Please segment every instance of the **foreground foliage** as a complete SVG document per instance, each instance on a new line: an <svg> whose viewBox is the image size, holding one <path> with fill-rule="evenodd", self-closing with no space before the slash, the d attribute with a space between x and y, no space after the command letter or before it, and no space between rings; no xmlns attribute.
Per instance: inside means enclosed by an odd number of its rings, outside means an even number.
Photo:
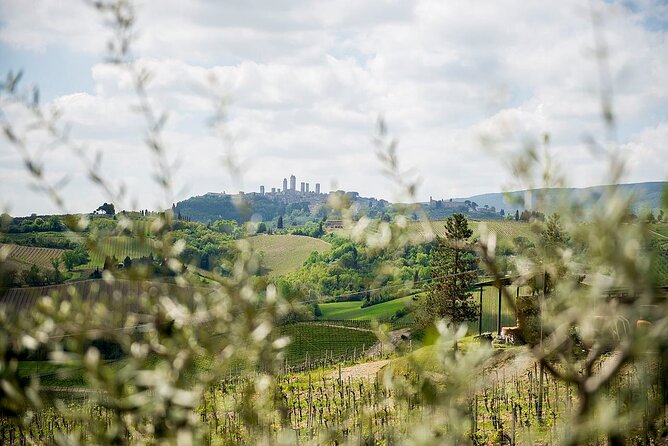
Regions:
<svg viewBox="0 0 668 446"><path fill-rule="evenodd" d="M92 3L113 26L108 57L131 81L146 128L145 140L155 162L155 176L164 191L163 211L141 222L119 214L110 226L98 225L84 216L67 219L68 230L85 241L95 257L105 239L131 233L171 272L169 284L138 280L135 292L106 292L103 285L117 282L119 273L109 269L82 294L74 286L59 295L45 296L20 317L8 306L0 308L0 437L4 442L78 444L200 444L215 443L294 444L299 439L315 442L457 444L512 441L526 433L528 442L538 438L570 445L607 440L609 444L624 444L639 438L656 441L663 437L667 388L665 369L668 349L668 302L658 285L648 223L627 224L632 198L612 186L585 215L591 225L579 225L585 216L581 208L564 203L558 229L585 248L577 262L564 236L555 244L537 246L536 255L518 255L514 264L514 287L532 286L537 292L528 298L541 331L528 352L539 365L527 376L490 377L484 367L494 352L484 345L459 348L467 328L437 320L433 361L429 369L414 356L407 356L407 370L393 374L391 365L376 382L356 382L324 376L280 376L289 340L277 333L278 321L300 305L272 284L254 280L261 263L245 241L193 236L200 228L180 223L171 210L174 185L163 138L166 115L153 107L148 94L150 76L130 55L135 19L130 2L118 1ZM343 288L357 294L368 291L361 277L343 275L348 264L358 267L379 258L390 264L376 274L379 285L386 285L401 267L400 257L434 232L426 220L419 238L410 227L409 218L421 211L409 205L399 207L393 220L352 219L354 211L342 196L331 203L349 228L351 241L366 248L360 253L355 244L340 242L328 255L329 266L316 256L309 262L328 290ZM66 215L58 185L50 182L40 158L30 149L35 130L70 149L91 179L118 209L126 199L124 188L100 174L97 162L82 145L71 139L57 112L39 104L39 95L20 89L20 74L10 73L0 89L1 123L5 137L20 153L31 177ZM21 360L36 354L46 355L53 363L80 370L85 385L93 390L82 403L69 394L45 392L38 377L27 380L18 367ZM385 172L406 194L404 202L415 202L416 181L399 169L396 146L381 121L376 139ZM528 184L538 171L548 183L555 181L551 164L530 147L513 165L513 173ZM489 274L498 282L505 278L506 266L497 262L496 235L481 226L478 253ZM613 150L610 155L608 184L620 183L625 166ZM189 236L203 242L195 248L188 270L183 267ZM109 344L126 360L121 367L104 357ZM615 124L606 97L602 114L609 129ZM555 221L538 221L541 232L555 234ZM206 277L206 286L192 282L195 272ZM227 250L234 245L234 254L220 256L209 249ZM386 332L376 331L381 341L390 340ZM8 108L22 110L18 119ZM387 350L403 347L386 342ZM505 289L508 306L515 305Z"/></svg>

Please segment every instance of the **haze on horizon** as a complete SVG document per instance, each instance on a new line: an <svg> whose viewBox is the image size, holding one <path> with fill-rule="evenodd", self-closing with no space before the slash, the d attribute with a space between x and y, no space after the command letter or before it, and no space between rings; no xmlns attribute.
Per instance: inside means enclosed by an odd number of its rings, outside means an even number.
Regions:
<svg viewBox="0 0 668 446"><path fill-rule="evenodd" d="M136 5L138 36L132 51L137 60L154 74L148 91L157 107L170 112L164 137L173 163L179 199L211 192L281 188L283 178L295 173L299 181L321 182L323 191L339 188L393 201L391 183L382 175L372 140L377 117L385 117L391 134L399 139L399 156L404 168L414 168L422 179L418 199L462 197L517 187L499 159L482 149L481 138L490 138L501 154L511 152L549 132L552 153L575 188L602 184L605 164L587 149L586 137L603 138L591 12L582 2L568 1L555 8L544 3L509 0L472 4L465 2L371 0L320 4L298 0L269 2L139 1ZM105 61L105 43L110 33L99 15L83 2L0 0L0 74L23 69L25 82L39 85L43 102L59 107L72 128L71 135L91 150L103 153L102 173L125 184L134 207L154 209L163 205L152 175L152 162L143 142L142 120L131 108L137 103L126 75ZM591 1L594 12L600 15L608 50L619 144L630 165L625 182L662 181L668 178L668 4L658 0L639 1ZM44 195L31 189L20 155L5 139L0 139L0 209L16 215L53 212L55 208ZM89 183L80 164L63 147L48 148L43 155L51 179L71 176L63 192L71 212L91 211L108 198ZM216 134L207 124L214 112L212 92L226 98L224 135ZM243 176L237 180L226 171L224 159L232 151L243 167ZM44 150L38 139L32 139L30 150ZM9 119L20 119L10 107L6 112Z"/></svg>

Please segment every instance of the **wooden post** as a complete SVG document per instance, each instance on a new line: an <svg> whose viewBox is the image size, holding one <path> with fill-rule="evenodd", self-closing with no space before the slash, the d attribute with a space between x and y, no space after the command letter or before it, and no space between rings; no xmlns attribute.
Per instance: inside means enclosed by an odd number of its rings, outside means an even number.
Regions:
<svg viewBox="0 0 668 446"><path fill-rule="evenodd" d="M512 402L513 406L513 421L511 429L510 444L513 446L515 446L515 423L517 423L517 406L516 408L515 403L514 401Z"/></svg>
<svg viewBox="0 0 668 446"><path fill-rule="evenodd" d="M311 375L309 372L308 379L308 405L307 426L309 434L309 438L312 439L312 423L311 412L312 402L311 381Z"/></svg>
<svg viewBox="0 0 668 446"><path fill-rule="evenodd" d="M498 293L498 305L497 326L497 334L499 337L501 333L502 315L502 284L499 284Z"/></svg>
<svg viewBox="0 0 668 446"><path fill-rule="evenodd" d="M539 384L538 407L538 411L537 416L540 423L544 422L543 421L543 415L544 381L544 370L542 361L539 368Z"/></svg>
<svg viewBox="0 0 668 446"><path fill-rule="evenodd" d="M481 336L482 332L482 327L483 307L483 287L484 286L480 285L479 302L479 336Z"/></svg>

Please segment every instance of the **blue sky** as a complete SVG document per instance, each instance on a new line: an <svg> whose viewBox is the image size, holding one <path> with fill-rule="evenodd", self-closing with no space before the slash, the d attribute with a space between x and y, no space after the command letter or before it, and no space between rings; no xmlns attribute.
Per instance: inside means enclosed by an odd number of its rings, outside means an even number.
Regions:
<svg viewBox="0 0 668 446"><path fill-rule="evenodd" d="M556 9L551 3L508 0L481 2L421 0L415 2L376 0L317 3L298 0L213 2L203 0L150 2L136 1L137 38L132 47L136 62L154 74L148 92L155 107L170 114L164 135L168 158L174 169L176 199L203 193L281 187L282 178L294 173L299 181L320 182L325 190L336 187L389 199L394 199L392 184L382 175L372 140L377 116L386 117L391 134L399 139L399 156L404 168L414 168L421 179L418 199L464 196L519 187L502 160L549 132L552 152L572 186L588 186L605 182L605 161L587 151L586 138L603 139L598 100L598 76L593 51L592 23L587 3L566 0ZM82 1L38 0L0 0L0 73L23 69L25 85L38 84L45 107L57 107L75 142L91 160L100 152L102 170L114 186L128 188L121 208L160 208L165 204L152 179L155 162L143 144L144 129L133 107L138 103L125 72L106 63L105 44L112 37L101 16ZM652 181L668 179L668 7L666 2L648 0L635 2L592 2L594 11L602 17L618 122L618 144L629 165L625 181ZM50 145L43 135L29 133L28 148L46 164L48 181L70 178L62 191L69 211L86 211L111 198L85 178L79 159L67 148ZM47 197L33 189L17 150L4 140L0 142L0 208L15 215L50 212L56 209ZM208 127L216 97L225 98L225 124L216 130ZM4 116L20 129L26 122L20 108L3 102ZM240 178L230 174L225 165L232 158L244 167ZM493 156L480 141L493 141Z"/></svg>

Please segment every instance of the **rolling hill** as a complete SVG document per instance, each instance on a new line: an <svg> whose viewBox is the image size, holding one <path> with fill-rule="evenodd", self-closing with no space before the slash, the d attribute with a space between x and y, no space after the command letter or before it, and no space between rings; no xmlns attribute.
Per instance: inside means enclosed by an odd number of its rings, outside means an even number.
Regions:
<svg viewBox="0 0 668 446"><path fill-rule="evenodd" d="M51 261L62 257L64 250L53 248L46 248L8 244L0 244L0 251L5 251L7 254L6 260L18 270L30 268L33 264L37 265L40 269L52 269Z"/></svg>
<svg viewBox="0 0 668 446"><path fill-rule="evenodd" d="M520 212L526 208L531 209L531 205L523 206L510 201L520 199L528 201L534 200L538 194L545 193L548 208L556 208L561 197L565 197L568 201L584 203L596 201L602 196L608 186L594 186L585 188L562 188L540 189L513 191L506 193L489 193L476 195L464 198L453 198L454 201L462 202L467 200L475 202L480 207L487 205L490 207L494 206L497 210L505 209L507 213L514 212L517 208ZM661 207L661 198L664 189L668 186L668 182L647 182L643 183L618 184L620 192L636 195L634 208L636 212L646 208L656 209Z"/></svg>
<svg viewBox="0 0 668 446"><path fill-rule="evenodd" d="M413 295L374 305L363 308L361 308L362 301L351 301L324 303L319 305L322 312L321 320L356 320L360 321L367 320L385 320L390 318L399 310L411 304L413 300Z"/></svg>
<svg viewBox="0 0 668 446"><path fill-rule="evenodd" d="M279 276L298 269L302 266L304 262L314 250L320 253L327 251L331 248L330 244L320 239L305 236L289 235L256 235L247 239L253 249L263 253L262 260L262 265L264 273L272 277Z"/></svg>

